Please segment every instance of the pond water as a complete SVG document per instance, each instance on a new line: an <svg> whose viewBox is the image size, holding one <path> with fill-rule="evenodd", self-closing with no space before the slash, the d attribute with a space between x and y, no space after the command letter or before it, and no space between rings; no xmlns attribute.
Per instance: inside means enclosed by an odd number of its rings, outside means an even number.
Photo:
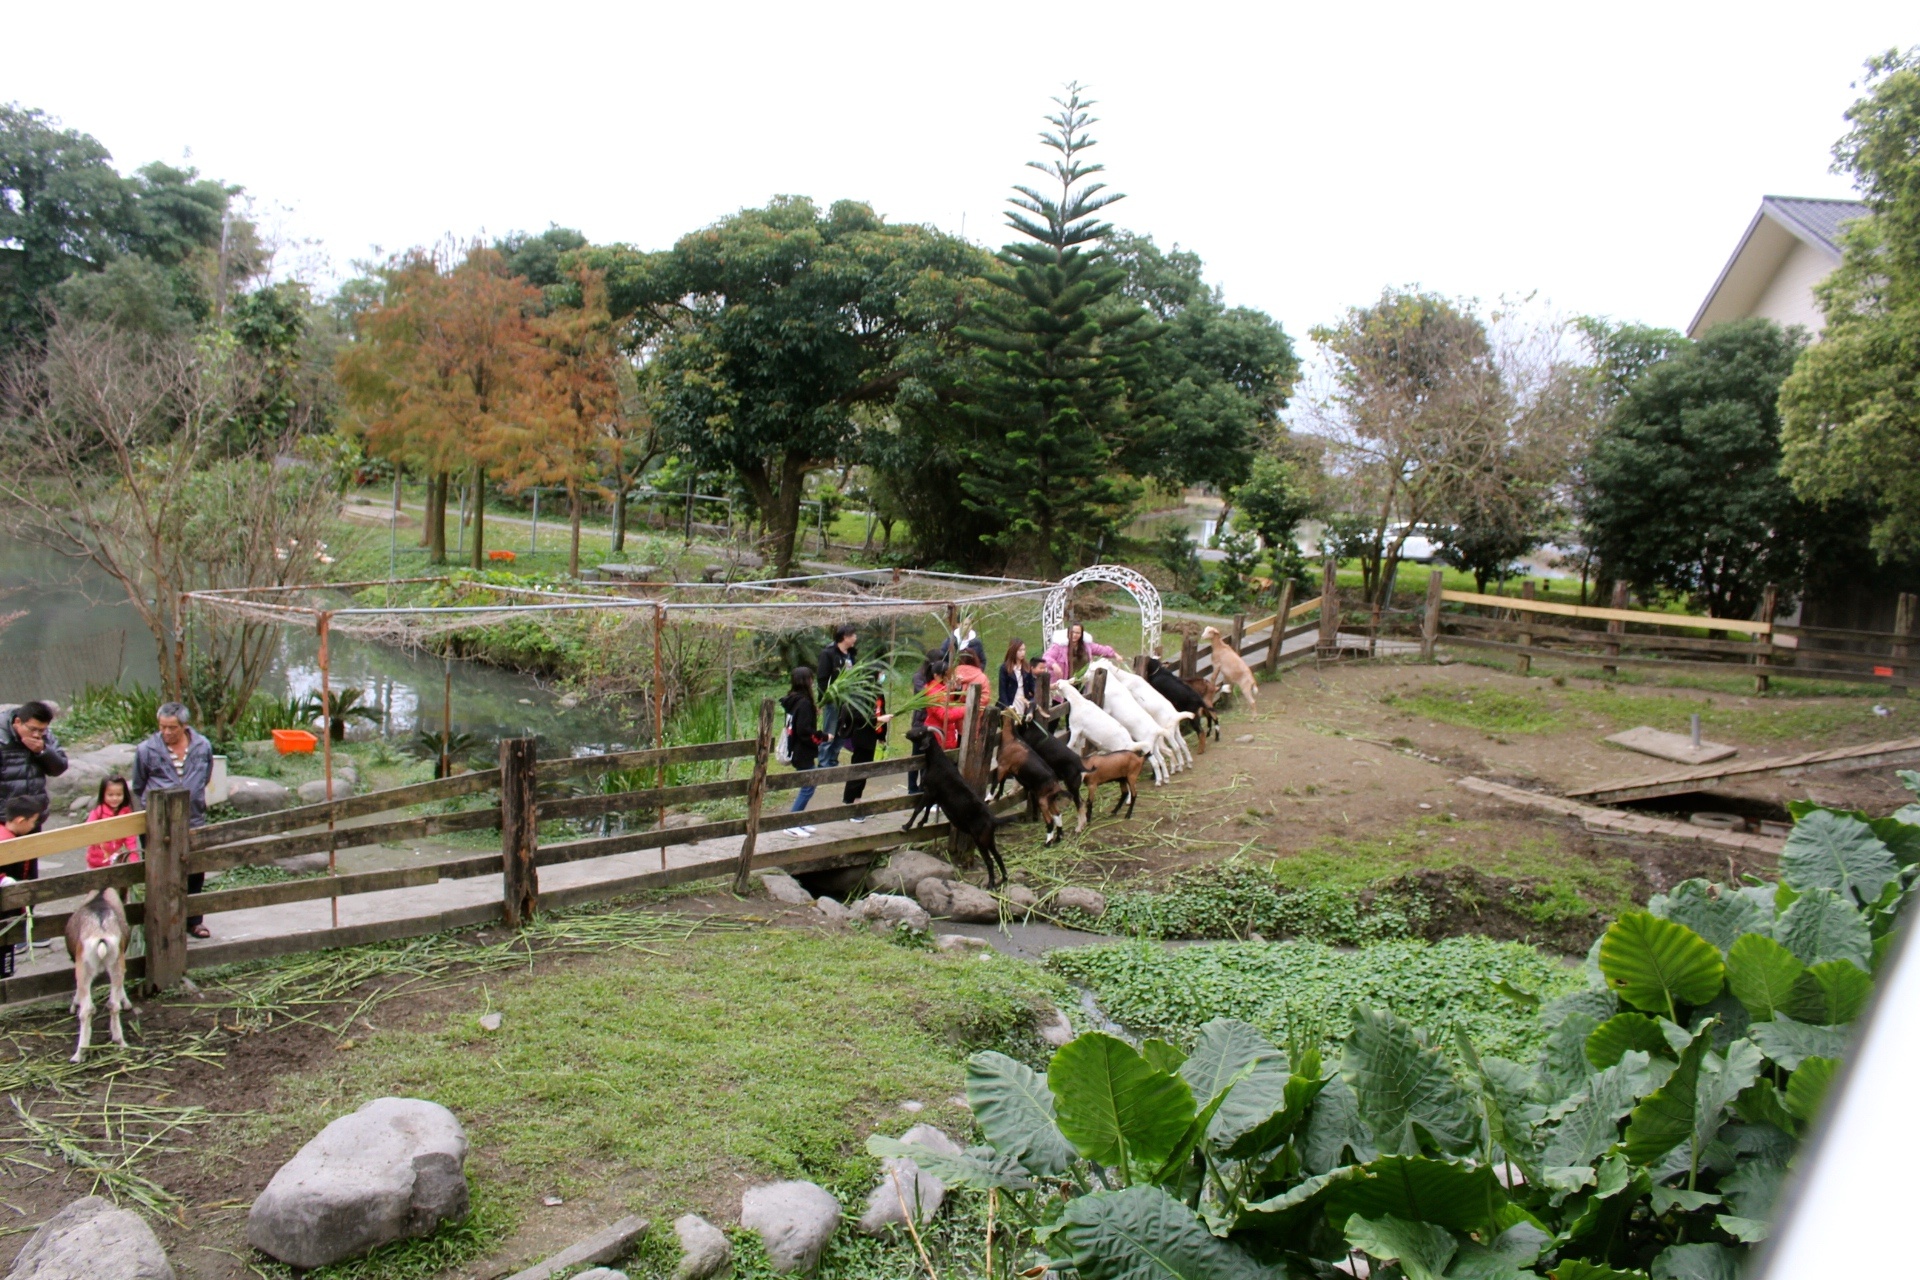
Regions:
<svg viewBox="0 0 1920 1280"><path fill-rule="evenodd" d="M39 546L0 536L0 613L25 612L0 634L0 703L42 697L69 702L89 684L157 684L158 662L150 633L117 584L93 567L76 563ZM487 666L336 636L329 646L333 688L357 687L388 714L382 734L409 738L418 726L439 727L450 673L453 727L481 738L536 735L554 747L571 751L603 749L631 741L637 729L623 717L598 706L563 707L558 692L530 677ZM315 637L310 631L289 629L282 635L273 670L262 690L275 698L316 692L319 684Z"/></svg>

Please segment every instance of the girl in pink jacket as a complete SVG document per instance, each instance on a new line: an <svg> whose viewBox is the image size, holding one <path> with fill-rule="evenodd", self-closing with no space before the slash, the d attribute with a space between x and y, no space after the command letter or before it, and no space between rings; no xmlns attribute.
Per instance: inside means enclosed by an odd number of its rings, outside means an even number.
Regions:
<svg viewBox="0 0 1920 1280"><path fill-rule="evenodd" d="M96 804L87 814L86 822L94 822L135 813L129 799L131 789L125 777L114 776L103 780L97 793ZM100 869L121 862L140 862L140 849L138 837L126 836L90 845L86 855L89 868Z"/></svg>
<svg viewBox="0 0 1920 1280"><path fill-rule="evenodd" d="M1095 657L1116 658L1120 656L1114 648L1090 641L1080 624L1075 623L1066 632L1055 632L1055 639L1044 652L1043 660L1050 669L1054 681L1065 681L1080 672Z"/></svg>

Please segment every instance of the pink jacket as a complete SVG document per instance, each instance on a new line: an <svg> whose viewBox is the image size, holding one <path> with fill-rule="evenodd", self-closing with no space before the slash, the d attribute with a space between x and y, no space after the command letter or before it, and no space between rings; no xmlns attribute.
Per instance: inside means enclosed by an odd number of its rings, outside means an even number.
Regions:
<svg viewBox="0 0 1920 1280"><path fill-rule="evenodd" d="M1072 677L1068 665L1068 647L1063 642L1050 645L1044 652L1042 660L1049 666L1054 681L1063 681ZM1086 648L1091 657L1119 658L1118 652L1111 647L1090 641L1085 641Z"/></svg>
<svg viewBox="0 0 1920 1280"><path fill-rule="evenodd" d="M87 863L90 869L100 869L112 864L116 854L124 853L121 862L140 862L140 845L137 837L128 836L92 845L87 850ZM130 805L116 811L104 804L97 804L87 815L86 822L99 821L136 812Z"/></svg>

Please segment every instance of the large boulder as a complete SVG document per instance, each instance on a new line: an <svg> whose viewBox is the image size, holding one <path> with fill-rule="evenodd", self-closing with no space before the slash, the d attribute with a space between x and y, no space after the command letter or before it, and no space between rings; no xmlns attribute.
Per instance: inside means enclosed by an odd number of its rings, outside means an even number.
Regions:
<svg viewBox="0 0 1920 1280"><path fill-rule="evenodd" d="M253 1247L297 1268L313 1268L361 1255L388 1241L428 1235L445 1221L466 1214L470 1196L463 1166L468 1146L463 1127L448 1109L424 1100L387 1097L376 1100L331 1123L280 1168L250 1209L246 1235Z"/></svg>
<svg viewBox="0 0 1920 1280"><path fill-rule="evenodd" d="M920 882L929 878L952 878L955 869L948 863L937 857L919 850L907 850L893 855L886 866L872 868L867 879L872 892L913 896Z"/></svg>
<svg viewBox="0 0 1920 1280"><path fill-rule="evenodd" d="M1032 889L1023 884L1012 884L1004 889L1003 898L1009 910L1009 914L1023 921L1038 906L1038 897Z"/></svg>
<svg viewBox="0 0 1920 1280"><path fill-rule="evenodd" d="M34 1233L15 1260L8 1280L176 1280L175 1273L154 1233L137 1214L118 1208L104 1198L89 1196L65 1206Z"/></svg>
<svg viewBox="0 0 1920 1280"><path fill-rule="evenodd" d="M130 776L136 745L119 742L92 751L69 753L69 768L64 774L46 778L49 800L55 804L84 795L90 803L95 796L100 782L109 776Z"/></svg>
<svg viewBox="0 0 1920 1280"><path fill-rule="evenodd" d="M680 1259L673 1274L675 1280L709 1280L725 1271L732 1261L731 1244L724 1232L700 1216L689 1213L675 1220L673 1225L681 1253Z"/></svg>
<svg viewBox="0 0 1920 1280"><path fill-rule="evenodd" d="M1070 910L1079 912L1096 920L1105 914L1107 904L1104 896L1095 890L1074 886L1069 886L1058 890L1052 901L1052 905L1056 910L1065 911Z"/></svg>
<svg viewBox="0 0 1920 1280"><path fill-rule="evenodd" d="M860 1230L875 1235L907 1224L909 1207L913 1208L916 1225L924 1225L932 1220L943 1203L946 1187L940 1179L924 1171L912 1159L904 1157L884 1157L878 1182L869 1197L867 1209L859 1221ZM915 1125L902 1136L902 1142L914 1143L945 1154L956 1155L962 1150L943 1131L931 1125Z"/></svg>
<svg viewBox="0 0 1920 1280"><path fill-rule="evenodd" d="M292 795L282 784L270 780L237 775L230 777L228 803L243 814L249 816L273 812L288 807Z"/></svg>
<svg viewBox="0 0 1920 1280"><path fill-rule="evenodd" d="M860 899L853 911L855 916L881 928L890 928L902 924L911 929L924 932L930 927L931 920L926 910L911 898L893 894L872 894Z"/></svg>
<svg viewBox="0 0 1920 1280"><path fill-rule="evenodd" d="M357 773L349 767L336 767L333 775L335 800L347 798L355 794L357 787ZM325 778L321 778L300 784L297 789L297 796L300 804L305 805L324 803L327 799Z"/></svg>
<svg viewBox="0 0 1920 1280"><path fill-rule="evenodd" d="M853 913L840 901L832 897L823 895L815 900L813 904L814 909L827 923L837 926L849 925L854 919Z"/></svg>
<svg viewBox="0 0 1920 1280"><path fill-rule="evenodd" d="M993 895L982 889L958 880L928 878L921 881L915 891L916 899L932 917L967 923L996 923L999 919L999 904Z"/></svg>
<svg viewBox="0 0 1920 1280"><path fill-rule="evenodd" d="M796 880L784 871L770 870L755 873L767 895L776 902L799 906L812 906L815 898Z"/></svg>
<svg viewBox="0 0 1920 1280"><path fill-rule="evenodd" d="M842 1210L833 1195L814 1183L803 1181L786 1181L749 1188L743 1195L740 1217L741 1226L759 1233L775 1271L811 1271L839 1223Z"/></svg>

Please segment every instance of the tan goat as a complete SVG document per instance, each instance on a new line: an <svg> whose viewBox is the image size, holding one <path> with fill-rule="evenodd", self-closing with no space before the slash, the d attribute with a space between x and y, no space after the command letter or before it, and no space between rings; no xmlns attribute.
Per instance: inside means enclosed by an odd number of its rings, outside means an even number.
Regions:
<svg viewBox="0 0 1920 1280"><path fill-rule="evenodd" d="M112 1042L125 1047L120 1013L133 1007L125 992L127 952L131 943L131 930L122 901L113 887L95 891L69 916L65 931L68 954L74 965L76 990L72 1005L79 1022L78 1045L70 1061L82 1062L91 1039L91 1020L94 1010L92 983L104 972L110 981L108 1005Z"/></svg>
<svg viewBox="0 0 1920 1280"><path fill-rule="evenodd" d="M1214 676L1221 682L1233 685L1245 696L1250 711L1256 709L1257 697L1257 683L1249 666L1227 641L1219 628L1208 626L1202 630L1202 638L1210 642Z"/></svg>

